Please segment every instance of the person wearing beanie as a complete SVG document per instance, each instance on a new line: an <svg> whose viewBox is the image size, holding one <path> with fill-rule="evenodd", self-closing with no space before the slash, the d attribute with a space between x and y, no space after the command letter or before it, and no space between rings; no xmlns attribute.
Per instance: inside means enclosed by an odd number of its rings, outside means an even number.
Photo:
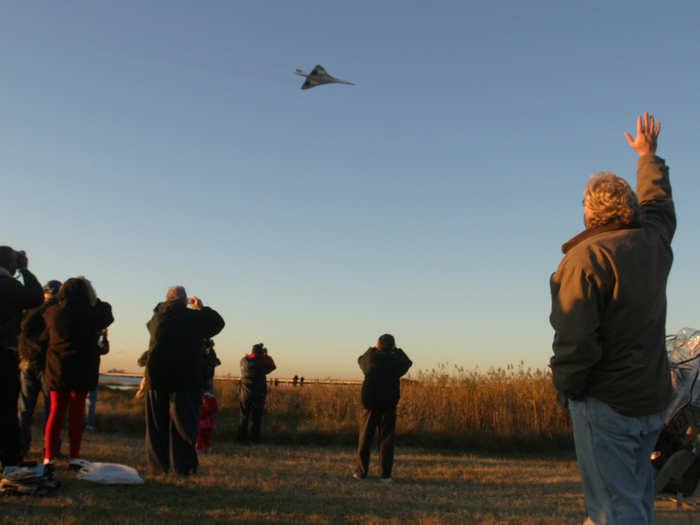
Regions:
<svg viewBox="0 0 700 525"><path fill-rule="evenodd" d="M267 383L266 376L277 367L262 342L253 346L251 353L245 355L240 362L241 376L239 389L241 412L242 416L238 431L238 441L247 441L249 436L249 422L252 418L252 425L250 431L250 440L256 444L261 438L261 426L267 392Z"/></svg>
<svg viewBox="0 0 700 525"><path fill-rule="evenodd" d="M371 446L375 432L379 430L379 460L381 468L381 482L391 483L394 457L394 448L396 417L396 409L400 396L400 378L407 373L413 363L401 349L396 347L395 340L391 334L383 334L379 338L375 346L368 349L357 361L365 377L362 386L361 395L363 410L361 418L356 463L353 474L354 479L364 479L368 473Z"/></svg>
<svg viewBox="0 0 700 525"><path fill-rule="evenodd" d="M23 459L28 455L31 443L31 429L33 416L40 392L44 403L44 426L48 419L50 411L50 396L44 382L44 372L48 342L48 334L43 317L44 312L50 307L56 304L59 290L62 283L57 280L50 280L44 286L44 303L32 309L25 310L22 318L18 340L18 347L20 363L20 391L18 409L18 413L20 429L20 454Z"/></svg>

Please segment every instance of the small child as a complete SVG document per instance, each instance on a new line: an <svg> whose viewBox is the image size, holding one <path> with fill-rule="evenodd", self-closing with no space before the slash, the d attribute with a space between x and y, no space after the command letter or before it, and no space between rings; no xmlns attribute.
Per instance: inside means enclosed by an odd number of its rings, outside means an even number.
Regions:
<svg viewBox="0 0 700 525"><path fill-rule="evenodd" d="M218 410L217 398L212 394L207 392L203 394L203 399L200 414L199 431L196 446L197 451L204 453L208 453L212 452L211 439L216 428L216 419L215 415Z"/></svg>

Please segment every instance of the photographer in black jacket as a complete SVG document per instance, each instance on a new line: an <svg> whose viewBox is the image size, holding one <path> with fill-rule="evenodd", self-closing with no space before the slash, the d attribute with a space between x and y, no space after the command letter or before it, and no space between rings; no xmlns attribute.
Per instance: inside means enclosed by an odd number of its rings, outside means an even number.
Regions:
<svg viewBox="0 0 700 525"><path fill-rule="evenodd" d="M213 309L204 306L198 297L188 298L183 286L173 286L168 292L165 302L159 303L147 325L151 338L146 360L146 444L149 467L156 472L169 472L172 457L174 472L186 475L196 473L198 465L197 453L195 448L198 432L203 382L201 373L203 356L202 341L219 333L225 325L223 318Z"/></svg>
<svg viewBox="0 0 700 525"><path fill-rule="evenodd" d="M396 409L400 396L400 377L407 373L413 363L402 350L396 347L394 337L388 333L380 336L375 347L369 348L358 360L359 365L365 376L362 388L362 402L364 409L361 420L356 467L352 476L358 480L367 477L370 455L370 450L375 431L379 429L379 458L381 466L381 481L390 484L393 464L396 415Z"/></svg>
<svg viewBox="0 0 700 525"><path fill-rule="evenodd" d="M20 383L19 378L17 338L20 328L22 310L39 306L43 301L43 288L36 278L28 269L28 260L24 251L17 252L8 246L0 246L0 461L3 467L17 465L20 461L20 440L17 407ZM21 275L24 285L13 277L18 270Z"/></svg>

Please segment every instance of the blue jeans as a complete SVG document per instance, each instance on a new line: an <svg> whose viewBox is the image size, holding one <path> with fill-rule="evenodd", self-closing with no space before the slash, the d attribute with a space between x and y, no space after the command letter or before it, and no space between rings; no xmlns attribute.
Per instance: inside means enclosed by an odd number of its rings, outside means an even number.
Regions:
<svg viewBox="0 0 700 525"><path fill-rule="evenodd" d="M92 429L96 428L96 420L95 415L96 407L98 396L97 389L94 390L89 392L88 391L87 403L86 426Z"/></svg>
<svg viewBox="0 0 700 525"><path fill-rule="evenodd" d="M29 366L22 366L20 372L20 392L18 404L18 414L20 430L20 454L23 458L27 456L29 452L31 441L31 426L36 405L40 392L44 401L44 427L50 411L50 400L48 391L44 387L43 382L44 370Z"/></svg>
<svg viewBox="0 0 700 525"><path fill-rule="evenodd" d="M574 429L575 446L584 492L586 510L590 521L596 525L654 525L654 478L650 457L664 424L665 411L650 416L634 417L624 416L597 399L588 397L581 401L570 401L569 405Z"/></svg>

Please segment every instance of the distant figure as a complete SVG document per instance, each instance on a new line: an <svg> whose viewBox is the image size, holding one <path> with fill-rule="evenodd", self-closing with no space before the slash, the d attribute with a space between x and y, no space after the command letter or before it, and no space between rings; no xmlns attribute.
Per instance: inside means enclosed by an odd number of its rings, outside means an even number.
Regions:
<svg viewBox="0 0 700 525"><path fill-rule="evenodd" d="M96 431L96 406L98 398L98 388L96 388L89 392L87 400L86 430L92 431ZM98 341L99 356L106 355L110 350L110 345L107 337L108 333L106 328L101 331Z"/></svg>
<svg viewBox="0 0 700 525"><path fill-rule="evenodd" d="M293 387L296 387L298 383L299 380L298 375L294 375L292 383Z"/></svg>
<svg viewBox="0 0 700 525"><path fill-rule="evenodd" d="M18 401L20 386L18 363L17 337L20 331L21 314L23 310L36 307L43 303L43 291L41 285L36 278L28 269L28 260L24 251L16 251L8 246L0 246L0 415L0 461L3 467L19 465L20 459L20 433L18 419ZM21 274L23 283L13 278L17 270Z"/></svg>
<svg viewBox="0 0 700 525"><path fill-rule="evenodd" d="M299 383L300 387L303 387L304 385L304 377L302 376Z"/></svg>
<svg viewBox="0 0 700 525"><path fill-rule="evenodd" d="M100 357L97 342L100 331L110 325L114 320L111 307L108 303L99 300L90 282L82 276L67 280L59 290L58 303L47 309L44 314L49 339L46 361L45 380L51 396L51 411L46 425L44 463L54 463L61 431L67 411L69 412L70 468L81 468L80 452L85 418L85 402L87 393L97 387Z"/></svg>
<svg viewBox="0 0 700 525"><path fill-rule="evenodd" d="M197 472L198 464L196 445L202 400L202 341L219 333L225 325L224 320L215 310L204 306L198 297L188 298L184 286L174 286L169 289L165 301L157 305L147 327L150 333L150 341L146 364L146 444L149 468L154 472L168 473L172 461L174 472L188 476Z"/></svg>
<svg viewBox="0 0 700 525"><path fill-rule="evenodd" d="M375 430L379 429L379 459L381 467L381 481L387 483L392 481L396 416L396 409L400 396L400 378L407 373L413 363L402 350L396 347L394 337L388 333L380 336L375 347L371 347L357 360L365 377L362 386L362 402L364 409L361 419L356 466L352 477L362 480L367 476L372 442Z"/></svg>
<svg viewBox="0 0 700 525"><path fill-rule="evenodd" d="M40 392L44 403L44 416L43 423L45 427L50 411L50 396L44 381L44 373L48 343L48 335L43 315L47 308L58 303L58 292L62 282L55 280L50 280L44 287L44 303L37 307L26 310L23 314L18 342L20 362L20 380L21 386L18 411L20 429L21 457L25 458L29 453L31 442L31 431L33 416Z"/></svg>
<svg viewBox="0 0 700 525"><path fill-rule="evenodd" d="M673 258L671 243L676 226L668 166L655 154L660 127L646 112L637 122L637 137L624 133L629 144L638 154L636 194L624 180L610 173L598 173L591 177L584 191L584 230L562 246L564 257L551 279L552 307L550 321L555 331L550 365L554 384L562 399L568 399L589 524L650 524L654 522L654 475L650 458L664 423L666 409L673 395L665 343L666 285Z"/></svg>
<svg viewBox="0 0 700 525"><path fill-rule="evenodd" d="M261 437L261 426L267 392L266 375L275 370L276 366L262 342L253 346L251 353L244 356L240 363L241 372L240 389L240 403L242 418L238 431L238 441L248 441L248 431L249 421L252 417L252 425L250 438L252 442L259 442Z"/></svg>
<svg viewBox="0 0 700 525"><path fill-rule="evenodd" d="M212 453L212 445L211 440L216 428L216 414L218 410L218 405L216 397L208 392L204 392L199 423L199 431L196 446L198 452L207 453Z"/></svg>

